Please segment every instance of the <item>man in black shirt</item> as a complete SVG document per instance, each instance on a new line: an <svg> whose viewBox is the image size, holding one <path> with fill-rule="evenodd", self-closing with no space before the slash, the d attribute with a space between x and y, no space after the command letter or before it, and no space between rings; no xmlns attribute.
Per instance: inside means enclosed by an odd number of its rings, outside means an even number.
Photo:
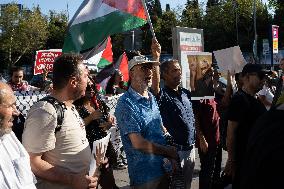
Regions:
<svg viewBox="0 0 284 189"><path fill-rule="evenodd" d="M165 83L165 87L161 89L159 87L160 80L159 75L159 69L158 65L155 69L152 87L152 91L153 91L156 97L159 107L164 126L173 138L176 147L178 152L181 163L182 171L185 181L186 189L190 189L195 162L195 153L194 149L195 139L195 134L194 117L191 100L191 96L190 92L186 89L179 86L181 82L181 68L177 60L169 60L162 63L161 68L161 73Z"/></svg>
<svg viewBox="0 0 284 189"><path fill-rule="evenodd" d="M265 107L261 102L256 99L255 94L262 88L264 80L265 73L262 69L260 65L254 64L248 64L243 67L242 73L243 85L242 90L239 90L233 97L229 106L228 111L228 121L227 140L228 158L227 163L225 169L225 174L232 175L233 181L233 189L239 188L240 180L240 171L245 154L248 140L251 129L258 117L262 115L266 111Z"/></svg>
<svg viewBox="0 0 284 189"><path fill-rule="evenodd" d="M284 139L283 141L284 135L284 104L281 104L276 107L271 109L258 119L255 124L252 130L248 141L246 155L241 172L241 189L255 189L282 188L283 182L283 175L284 163L283 159L284 153Z"/></svg>

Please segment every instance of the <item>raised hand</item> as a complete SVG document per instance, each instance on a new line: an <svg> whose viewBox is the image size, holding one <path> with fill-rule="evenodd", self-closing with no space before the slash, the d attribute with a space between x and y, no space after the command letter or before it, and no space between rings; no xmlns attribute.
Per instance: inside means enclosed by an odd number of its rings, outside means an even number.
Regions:
<svg viewBox="0 0 284 189"><path fill-rule="evenodd" d="M98 147L97 145L96 147L95 151L96 149L95 158L97 167L101 166L102 163L104 163L104 160L107 146L105 145L104 144L104 148L102 144L103 143L99 143Z"/></svg>
<svg viewBox="0 0 284 189"><path fill-rule="evenodd" d="M153 38L152 41L151 47L153 59L158 61L160 57L161 53L161 47L156 38Z"/></svg>

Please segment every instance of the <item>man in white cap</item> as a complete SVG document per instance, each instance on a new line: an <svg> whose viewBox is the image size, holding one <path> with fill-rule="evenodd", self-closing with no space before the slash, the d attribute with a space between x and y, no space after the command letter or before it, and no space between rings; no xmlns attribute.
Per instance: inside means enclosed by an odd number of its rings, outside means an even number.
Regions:
<svg viewBox="0 0 284 189"><path fill-rule="evenodd" d="M135 189L160 189L169 187L169 181L163 169L163 158L167 158L172 160L178 157L176 149L174 147L166 146L166 142L163 136L163 128L160 113L155 98L148 90L152 83L153 71L153 66L159 65L159 61L149 61L145 56L139 55L140 56L135 56L130 60L128 66L131 85L126 93L120 98L116 108L115 114L126 154L127 158L130 181L130 185ZM152 49L153 53L157 49Z"/></svg>

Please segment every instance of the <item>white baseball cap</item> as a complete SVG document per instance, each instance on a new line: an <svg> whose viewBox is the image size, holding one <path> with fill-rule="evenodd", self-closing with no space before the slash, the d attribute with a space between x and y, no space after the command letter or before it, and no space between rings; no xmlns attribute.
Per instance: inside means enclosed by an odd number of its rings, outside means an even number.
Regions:
<svg viewBox="0 0 284 189"><path fill-rule="evenodd" d="M140 56L134 56L128 63L128 70L130 71L134 66L142 64L148 64L152 63L154 65L152 66L157 66L161 64L157 61L154 61L148 60L148 58L143 55L138 55Z"/></svg>

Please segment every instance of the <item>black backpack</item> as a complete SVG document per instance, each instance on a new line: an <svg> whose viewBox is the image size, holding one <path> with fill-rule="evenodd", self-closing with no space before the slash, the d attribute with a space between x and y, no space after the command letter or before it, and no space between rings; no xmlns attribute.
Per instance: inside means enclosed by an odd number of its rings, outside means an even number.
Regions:
<svg viewBox="0 0 284 189"><path fill-rule="evenodd" d="M52 104L56 111L57 115L57 125L55 129L55 133L57 133L61 129L64 118L64 111L66 108L65 104L59 101L55 98L50 96L47 96L38 101L45 101L51 104ZM22 136L24 128L25 118L21 113L20 115L14 118L13 125L12 129L19 141L22 142Z"/></svg>

